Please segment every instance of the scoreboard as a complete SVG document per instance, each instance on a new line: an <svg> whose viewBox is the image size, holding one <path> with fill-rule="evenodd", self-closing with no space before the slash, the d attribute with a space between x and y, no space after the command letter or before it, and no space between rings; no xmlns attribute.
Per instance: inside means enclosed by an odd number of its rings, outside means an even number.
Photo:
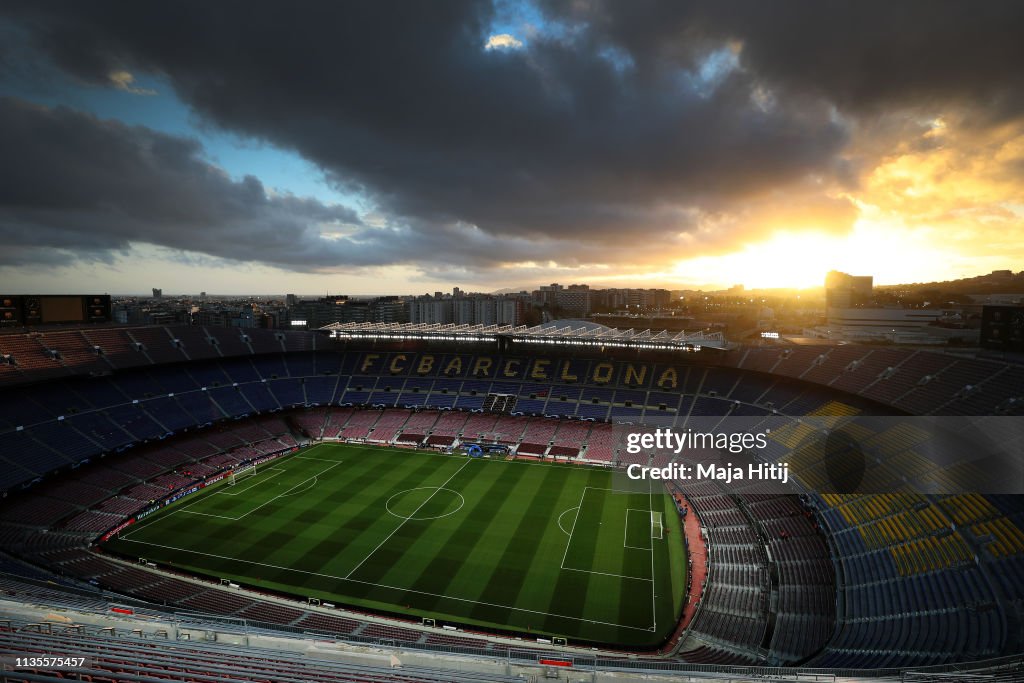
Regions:
<svg viewBox="0 0 1024 683"><path fill-rule="evenodd" d="M107 323L111 321L111 295L0 295L0 326L25 326L67 323Z"/></svg>
<svg viewBox="0 0 1024 683"><path fill-rule="evenodd" d="M980 338L980 344L983 348L1011 352L1024 353L1024 306L984 306L982 312L982 318Z"/></svg>

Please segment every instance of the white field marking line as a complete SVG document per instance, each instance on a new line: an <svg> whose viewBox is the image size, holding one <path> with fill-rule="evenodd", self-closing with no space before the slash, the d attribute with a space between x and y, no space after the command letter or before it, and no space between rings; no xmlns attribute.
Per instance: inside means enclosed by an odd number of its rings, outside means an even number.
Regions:
<svg viewBox="0 0 1024 683"><path fill-rule="evenodd" d="M656 632L657 624L656 599L656 589L654 555L654 544L652 539L650 544L651 550L651 577L652 599L652 617L653 623L650 629L652 632ZM649 480L649 507L653 513L653 480Z"/></svg>
<svg viewBox="0 0 1024 683"><path fill-rule="evenodd" d="M623 490L613 488L603 487L588 486L585 488L589 488L595 490L601 490L608 491L614 493L633 495L642 495L642 492Z"/></svg>
<svg viewBox="0 0 1024 683"><path fill-rule="evenodd" d="M447 595L354 579L276 565L180 548L145 541L131 540L130 542L162 548L176 552L188 553L232 561L247 564L277 569L338 580L343 580L364 585L452 600L462 602L507 609L522 612L567 619L571 620L639 631L649 632L651 628L624 625L615 623L547 612Z"/></svg>
<svg viewBox="0 0 1024 683"><path fill-rule="evenodd" d="M214 495L220 493L219 489L218 491L214 491L208 496L200 495L200 491L193 495L193 499L176 508L165 515L154 513L148 516L148 519L144 520L139 524L134 525L119 536L123 540L128 540L130 536L138 532L154 523L167 518L174 514L185 511L195 514L200 514L234 520L236 518L220 515L215 515L208 513L199 513L187 509L204 500L212 500ZM290 460L286 458L277 459L273 462L280 464L283 459L285 465ZM309 453L320 448L321 444L317 444L310 448ZM278 470L277 466L272 468L263 468Z"/></svg>
<svg viewBox="0 0 1024 683"><path fill-rule="evenodd" d="M205 516L218 518L225 519L233 521L237 521L239 518L223 515L196 511L190 510L182 509L173 512L172 514L179 512L189 514Z"/></svg>
<svg viewBox="0 0 1024 683"><path fill-rule="evenodd" d="M627 543L629 523L629 513L633 511L648 513L645 516L649 515L652 511L648 510L629 508L625 511L627 512L625 521L624 538L623 546L626 548L641 550L646 551L650 550L649 546L642 547L632 546Z"/></svg>
<svg viewBox="0 0 1024 683"><path fill-rule="evenodd" d="M569 546L572 540L572 533L575 527L575 522L582 510L582 503L588 489L603 490L609 491L614 490L605 488L585 486L583 495L581 499L576 518L574 520L573 527L569 534L570 538L566 548L566 554L563 559L560 569L584 573L607 576L633 580L648 581L654 583L652 562L652 578L634 576L615 573L603 572L595 570L582 569L564 566L564 562L566 558ZM649 514L651 510L646 510L638 509L638 510ZM625 536L624 539L624 547L633 548L625 544ZM635 548L639 550L648 550L648 548ZM627 524L628 526L628 514L629 508L627 508ZM559 527L561 519L561 515L559 518ZM635 494L637 492L627 492ZM570 510L566 510L563 515Z"/></svg>
<svg viewBox="0 0 1024 683"><path fill-rule="evenodd" d="M562 525L562 519L564 515L574 510L578 511L579 507L574 507L564 510L559 516L557 522L559 527L561 531L567 535L571 532L566 531Z"/></svg>
<svg viewBox="0 0 1024 683"><path fill-rule="evenodd" d="M568 551L571 544L576 523L579 517L582 513L583 502L585 498L589 486L584 486L583 492L582 492L579 505L577 507L577 513L575 517L569 533L569 536L560 566L561 570L565 568L564 564L567 557Z"/></svg>
<svg viewBox="0 0 1024 683"><path fill-rule="evenodd" d="M265 471L272 471L276 473L269 477L252 482L246 487L239 491L230 493L224 490L218 490L213 492L213 495L221 495L236 496L246 492L252 488L272 479L280 474L286 471L282 469L274 467L270 468L265 468L258 473L251 475L253 478ZM228 487L234 489L237 485Z"/></svg>
<svg viewBox="0 0 1024 683"><path fill-rule="evenodd" d="M342 464L340 460L333 465L313 475L291 487L287 490L256 507L237 517L231 517L200 512L195 511L184 508L174 511L207 516L219 517L236 521L240 520L275 501L279 498L287 495L295 489L305 484L311 480L317 479L319 475L324 474L338 465Z"/></svg>
<svg viewBox="0 0 1024 683"><path fill-rule="evenodd" d="M472 461L468 457L461 467L454 473L440 486L417 507L409 517L405 519L382 541L353 568L344 578L348 579L400 529L412 518L418 513L420 509L430 501L438 491L442 489Z"/></svg>
<svg viewBox="0 0 1024 683"><path fill-rule="evenodd" d="M295 459L310 460L324 462L342 462L344 461L333 459L308 457L308 456L293 455L290 459Z"/></svg>
<svg viewBox="0 0 1024 683"><path fill-rule="evenodd" d="M335 464L318 472L288 489L284 492L265 502L235 519L240 520L275 501L279 498L286 495L290 492L309 481L318 478L319 475L324 474L342 463L341 461L337 461Z"/></svg>
<svg viewBox="0 0 1024 683"><path fill-rule="evenodd" d="M396 518L408 520L413 518L400 515L390 510L390 504L393 499L398 496L411 491L429 489L435 489L435 494L439 489L436 487L417 487L409 489L393 494L385 503L385 507L387 512ZM440 519L454 514L460 511L465 506L465 500L461 493L450 489L443 489L458 496L461 502L458 508L442 515L426 518L416 518L417 521L426 521Z"/></svg>
<svg viewBox="0 0 1024 683"><path fill-rule="evenodd" d="M591 574L641 581L652 581L654 580L646 577L638 577L627 575L590 570L580 569L569 567L564 567L563 570Z"/></svg>
<svg viewBox="0 0 1024 683"><path fill-rule="evenodd" d="M318 483L318 475L314 475L313 480L307 488L303 489L298 490L300 491L292 491L292 489L284 493L280 494L280 497L286 497L294 495L305 492L315 487Z"/></svg>

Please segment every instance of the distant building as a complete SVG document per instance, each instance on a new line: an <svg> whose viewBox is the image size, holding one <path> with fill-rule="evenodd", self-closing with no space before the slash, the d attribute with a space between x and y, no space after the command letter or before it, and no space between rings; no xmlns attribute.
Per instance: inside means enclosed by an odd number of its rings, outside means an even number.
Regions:
<svg viewBox="0 0 1024 683"><path fill-rule="evenodd" d="M460 292L458 297L436 297L427 296L419 297L407 303L408 319L410 323L431 324L519 325L522 319L524 307L523 301L517 296L498 296L483 294L468 294Z"/></svg>
<svg viewBox="0 0 1024 683"><path fill-rule="evenodd" d="M388 296L371 299L353 299L345 295L325 297L315 300L298 300L287 309L288 323L285 327L315 329L333 323L364 322L382 322L387 323L408 322L408 303L398 296Z"/></svg>
<svg viewBox="0 0 1024 683"><path fill-rule="evenodd" d="M424 324L448 324L453 322L454 314L453 300L437 296L433 298L420 298L409 303L409 322ZM435 294L440 295L440 291Z"/></svg>
<svg viewBox="0 0 1024 683"><path fill-rule="evenodd" d="M907 344L944 344L954 340L966 343L975 343L978 338L978 331L967 329L955 324L961 318L956 311L934 309L870 308L829 308L827 325L803 332L806 336L851 341L902 343Z"/></svg>
<svg viewBox="0 0 1024 683"><path fill-rule="evenodd" d="M915 330L939 321L944 315L943 310L933 309L871 308L834 308L829 311L828 325L833 327L848 328L854 328L866 331L880 330L885 332Z"/></svg>
<svg viewBox="0 0 1024 683"><path fill-rule="evenodd" d="M573 285L568 288L557 292L555 299L557 306L567 313L583 316L587 315L591 312L593 304L593 293L587 285Z"/></svg>
<svg viewBox="0 0 1024 683"><path fill-rule="evenodd" d="M476 320L475 300L471 298L465 298L459 297L452 302L452 321L456 324L474 324ZM458 293L454 295L458 297Z"/></svg>
<svg viewBox="0 0 1024 683"><path fill-rule="evenodd" d="M160 299L163 295L162 288L152 288L152 297L156 299Z"/></svg>
<svg viewBox="0 0 1024 683"><path fill-rule="evenodd" d="M661 289L615 288L594 291L594 305L614 310L635 309L654 309L667 307L671 303L672 295L669 290Z"/></svg>
<svg viewBox="0 0 1024 683"><path fill-rule="evenodd" d="M515 297L505 297L495 301L495 323L499 325L511 325L516 326L522 324L524 309L524 304L522 300Z"/></svg>
<svg viewBox="0 0 1024 683"><path fill-rule="evenodd" d="M397 296L388 296L378 298L371 302L371 317L374 322L393 323L408 322L408 311L407 302L403 299Z"/></svg>
<svg viewBox="0 0 1024 683"><path fill-rule="evenodd" d="M543 286L532 292L534 303L540 306L545 306L552 307L558 305L558 294L565 288L556 282L551 284Z"/></svg>
<svg viewBox="0 0 1024 683"><path fill-rule="evenodd" d="M830 271L825 277L826 308L848 308L871 305L873 290L873 276L854 276L837 271Z"/></svg>

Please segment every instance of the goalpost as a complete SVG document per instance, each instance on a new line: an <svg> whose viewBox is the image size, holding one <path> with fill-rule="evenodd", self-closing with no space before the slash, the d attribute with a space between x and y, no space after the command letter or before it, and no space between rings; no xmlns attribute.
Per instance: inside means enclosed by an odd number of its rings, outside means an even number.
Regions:
<svg viewBox="0 0 1024 683"><path fill-rule="evenodd" d="M232 486L236 484L238 478L246 476L252 476L256 474L256 464L254 463L238 470L233 470L229 477L228 485Z"/></svg>
<svg viewBox="0 0 1024 683"><path fill-rule="evenodd" d="M659 512L651 511L650 515L651 517L651 537L654 539L662 539L664 534L663 516L663 512Z"/></svg>

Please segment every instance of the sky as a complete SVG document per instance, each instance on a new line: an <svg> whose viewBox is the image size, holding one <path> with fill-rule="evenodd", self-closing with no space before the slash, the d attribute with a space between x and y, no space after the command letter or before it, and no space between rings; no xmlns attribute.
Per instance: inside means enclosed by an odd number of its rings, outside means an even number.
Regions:
<svg viewBox="0 0 1024 683"><path fill-rule="evenodd" d="M459 286L472 292L578 282L611 287L820 287L828 269L872 275L879 284L955 279L1024 265L1024 7L1017 0L717 2L584 0L294 3L242 2L12 2L0 4L0 288L7 293L98 292L141 293L158 286L168 293L418 293Z"/></svg>

